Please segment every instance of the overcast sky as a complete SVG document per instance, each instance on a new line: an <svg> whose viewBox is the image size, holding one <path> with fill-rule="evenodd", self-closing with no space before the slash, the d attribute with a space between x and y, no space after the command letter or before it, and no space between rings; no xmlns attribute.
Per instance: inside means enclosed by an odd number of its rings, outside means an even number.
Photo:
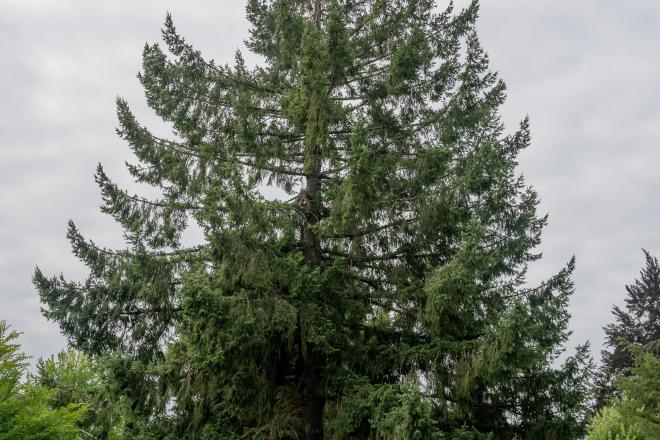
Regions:
<svg viewBox="0 0 660 440"><path fill-rule="evenodd" d="M503 119L511 128L527 114L531 116L533 140L531 148L522 154L520 170L540 193L542 213L549 212L550 220L541 249L546 257L530 273L536 279L555 273L573 255L577 256L576 291L571 304L573 336L571 346L591 339L596 357L603 341L602 326L611 320L610 306L623 303L624 285L633 281L643 264L641 247L660 254L660 172L660 3L656 0L619 1L609 0L483 0L478 31L493 65L509 86L509 99L503 110ZM121 228L98 212L100 196L92 177L96 163L102 161L109 175L121 182L128 181L122 162L130 157L128 147L115 136L115 96L126 97L144 123L159 124L147 109L136 77L144 43L158 41L166 10L172 12L179 31L209 58L229 62L247 35L243 0L0 0L0 317L25 334L19 339L28 354L37 357L55 353L67 344L55 325L41 317L38 297L29 280L37 263L46 274L64 273L67 278L82 279L85 270L71 255L65 236L67 219L74 219L83 233L100 244L121 247Z"/></svg>

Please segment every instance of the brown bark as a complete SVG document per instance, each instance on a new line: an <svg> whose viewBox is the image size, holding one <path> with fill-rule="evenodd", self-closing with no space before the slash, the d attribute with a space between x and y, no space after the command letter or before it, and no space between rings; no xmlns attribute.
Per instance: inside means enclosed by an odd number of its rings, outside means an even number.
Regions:
<svg viewBox="0 0 660 440"><path fill-rule="evenodd" d="M312 344L307 343L301 336L299 342L300 353L299 358L302 362L301 371L301 381L307 428L306 439L311 440L323 440L323 418L325 403L325 398L319 390L325 365L324 355ZM306 178L306 184L304 192L304 200L305 224L302 231L303 251L305 259L310 266L319 267L321 263L321 243L317 234L312 227L319 222L321 192L320 178L321 164L319 147L315 146L312 150L314 166Z"/></svg>

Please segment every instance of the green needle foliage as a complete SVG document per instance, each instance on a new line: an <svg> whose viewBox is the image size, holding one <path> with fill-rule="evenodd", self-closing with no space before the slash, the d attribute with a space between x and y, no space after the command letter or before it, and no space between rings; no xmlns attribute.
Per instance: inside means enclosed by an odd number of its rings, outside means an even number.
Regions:
<svg viewBox="0 0 660 440"><path fill-rule="evenodd" d="M626 421L619 411L615 408L605 407L595 416L589 430L588 440L645 440L644 436L640 434L639 430Z"/></svg>
<svg viewBox="0 0 660 440"><path fill-rule="evenodd" d="M635 358L628 348L630 344L644 346L653 353L660 355L660 265L657 259L645 250L645 266L641 271L639 277L633 284L626 286L627 295L625 299L625 310L615 306L612 311L616 321L604 327L606 335L606 342L612 351L602 351L602 363L596 383L597 391L596 409L601 408L610 399L618 394L614 381L617 377L629 375L635 364Z"/></svg>
<svg viewBox="0 0 660 440"><path fill-rule="evenodd" d="M609 407L605 407L595 418L589 430L588 440L651 440L660 438L660 356L651 353L638 346L627 345L627 349L634 363L626 375L615 380L616 387L620 392L617 398L611 399L608 403Z"/></svg>
<svg viewBox="0 0 660 440"><path fill-rule="evenodd" d="M16 331L9 331L7 324L0 320L0 440L82 440L76 425L85 412L85 408L75 404L70 404L54 410L49 409L48 402L52 395L51 391L43 387L32 385L23 381L27 366L27 357L19 352L19 346L13 342L19 335Z"/></svg>
<svg viewBox="0 0 660 440"><path fill-rule="evenodd" d="M636 363L631 375L619 378L617 384L622 396L622 401L618 408L626 420L644 434L645 438L652 439L660 438L660 357L633 347L632 352L635 357Z"/></svg>
<svg viewBox="0 0 660 440"><path fill-rule="evenodd" d="M70 348L46 359L40 359L36 366L36 372L30 375L31 383L50 390L50 396L48 400L48 406L56 410L75 404L83 404L88 408L84 415L76 422L84 439L105 440L118 440L123 438L123 431L125 422L126 404L125 399L117 399L112 390L107 389L106 369L101 359L92 360L88 356Z"/></svg>
<svg viewBox="0 0 660 440"><path fill-rule="evenodd" d="M527 119L513 134L505 134L497 111L505 98L505 86L492 71L476 34L477 2L462 10L438 10L433 0L249 0L246 14L252 26L247 48L261 57L262 65L249 68L239 52L232 66L207 60L179 35L168 15L163 32L164 46L146 45L140 77L149 106L174 129L171 138L159 137L137 121L126 102L118 98L119 135L129 143L137 160L127 166L135 181L157 187L163 196L153 201L120 189L98 166L96 178L103 196L103 209L124 227L128 249L104 249L83 238L72 222L68 234L75 254L89 267L89 278L81 283L34 274L47 317L57 322L75 347L89 354L110 353L114 392L131 400L128 438L277 439L572 439L583 433L588 357L584 346L559 369L554 364L566 340L573 262L536 288L524 282L527 264L540 258L534 251L547 218L537 215L538 196L516 171L518 153L531 141ZM202 229L204 240L199 246L186 246L181 235L191 223Z"/></svg>

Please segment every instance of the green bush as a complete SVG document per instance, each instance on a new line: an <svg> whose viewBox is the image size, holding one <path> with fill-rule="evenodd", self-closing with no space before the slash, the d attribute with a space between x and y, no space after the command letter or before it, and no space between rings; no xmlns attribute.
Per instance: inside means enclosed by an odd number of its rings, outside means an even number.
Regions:
<svg viewBox="0 0 660 440"><path fill-rule="evenodd" d="M80 405L70 404L55 410L49 408L48 403L54 393L47 388L30 383L26 383L23 379L27 368L27 356L19 352L20 346L13 341L20 335L14 331L10 331L5 321L0 321L0 440L77 440L81 439L76 423L83 415L86 408Z"/></svg>
<svg viewBox="0 0 660 440"><path fill-rule="evenodd" d="M647 440L633 427L628 425L619 411L616 408L604 407L594 419L589 431L588 440Z"/></svg>
<svg viewBox="0 0 660 440"><path fill-rule="evenodd" d="M645 351L640 347L631 346L627 348L634 354L636 367L632 369L632 375L619 378L616 382L616 388L621 396L610 402L610 406L605 408L597 415L592 423L589 431L588 440L655 440L660 439L660 357Z"/></svg>

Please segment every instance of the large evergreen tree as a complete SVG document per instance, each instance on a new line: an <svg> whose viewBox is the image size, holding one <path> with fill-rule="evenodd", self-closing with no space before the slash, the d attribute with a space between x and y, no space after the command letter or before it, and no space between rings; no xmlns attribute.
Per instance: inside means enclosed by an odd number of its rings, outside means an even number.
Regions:
<svg viewBox="0 0 660 440"><path fill-rule="evenodd" d="M644 346L651 351L660 355L660 266L657 259L644 249L645 267L640 271L640 276L633 284L626 286L625 310L617 306L613 307L614 322L604 327L606 335L606 343L611 351L602 350L602 364L597 381L598 391L597 408L606 404L608 399L617 394L614 382L617 377L628 375L635 364L634 356L627 348L629 344Z"/></svg>
<svg viewBox="0 0 660 440"><path fill-rule="evenodd" d="M534 252L547 219L536 215L537 195L516 172L516 156L531 140L526 119L515 133L506 136L497 112L505 97L505 86L491 70L476 35L477 2L462 10L438 10L432 0L250 0L246 9L252 32L246 46L263 60L261 67L248 67L239 52L232 67L208 61L178 34L168 16L162 35L169 54L157 45L146 45L140 78L149 106L174 128L172 138L159 137L138 123L125 101L118 99L119 135L129 143L138 161L127 168L137 181L160 189L163 197L154 201L122 190L98 167L96 178L103 195L103 209L124 227L128 249L108 250L84 239L72 223L68 233L75 254L90 267L89 279L80 283L34 274L47 317L58 322L75 347L90 354L111 353L115 392L133 399L127 432L136 438L375 439L479 438L489 432L496 438L576 438L583 430L586 350L584 346L559 369L553 364L567 338L567 302L572 290L572 263L538 287L525 285L525 268L540 256ZM181 235L191 221L202 229L205 241L196 247L182 244Z"/></svg>

